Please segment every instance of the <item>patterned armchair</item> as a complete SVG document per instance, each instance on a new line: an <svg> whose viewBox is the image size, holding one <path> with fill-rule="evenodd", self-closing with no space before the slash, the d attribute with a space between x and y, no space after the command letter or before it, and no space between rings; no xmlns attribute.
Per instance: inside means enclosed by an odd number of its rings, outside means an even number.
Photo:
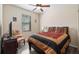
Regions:
<svg viewBox="0 0 79 59"><path fill-rule="evenodd" d="M25 46L25 39L22 34L19 30L16 30L12 32L13 37L17 38L17 40L18 44L23 43L24 43Z"/></svg>

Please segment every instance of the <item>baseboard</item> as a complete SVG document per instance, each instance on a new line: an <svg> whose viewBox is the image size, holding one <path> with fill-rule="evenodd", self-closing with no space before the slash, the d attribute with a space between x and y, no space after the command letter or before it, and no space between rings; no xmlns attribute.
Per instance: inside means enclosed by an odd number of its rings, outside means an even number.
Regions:
<svg viewBox="0 0 79 59"><path fill-rule="evenodd" d="M79 47L72 44L68 45L71 46L75 48L77 48Z"/></svg>

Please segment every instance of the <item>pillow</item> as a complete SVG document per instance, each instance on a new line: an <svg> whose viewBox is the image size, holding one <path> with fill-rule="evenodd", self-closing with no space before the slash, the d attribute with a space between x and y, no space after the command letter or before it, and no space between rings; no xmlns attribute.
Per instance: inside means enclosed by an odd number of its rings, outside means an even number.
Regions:
<svg viewBox="0 0 79 59"><path fill-rule="evenodd" d="M64 33L64 28L62 27L57 27L56 32L59 33Z"/></svg>
<svg viewBox="0 0 79 59"><path fill-rule="evenodd" d="M49 27L48 32L55 32L56 28L57 27Z"/></svg>

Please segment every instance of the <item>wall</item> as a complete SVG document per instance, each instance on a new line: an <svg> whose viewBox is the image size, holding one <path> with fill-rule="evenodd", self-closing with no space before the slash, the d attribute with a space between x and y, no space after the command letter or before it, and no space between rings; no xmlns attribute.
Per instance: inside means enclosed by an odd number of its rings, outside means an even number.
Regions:
<svg viewBox="0 0 79 59"><path fill-rule="evenodd" d="M78 6L78 42L79 40L79 4ZM79 49L78 48L78 50L79 50Z"/></svg>
<svg viewBox="0 0 79 59"><path fill-rule="evenodd" d="M1 52L1 37L2 31L1 33L2 29L2 5L0 3L0 54Z"/></svg>
<svg viewBox="0 0 79 59"><path fill-rule="evenodd" d="M40 29L41 31L42 27L46 26L50 27L48 26L57 26L55 27L60 26L68 26L70 29L69 30L71 38L71 43L73 46L77 46L78 48L78 45L79 47L78 42L79 44L77 35L78 27L78 5L67 5L63 4L65 5L60 4L62 5L56 4L58 5L51 5L51 7L47 9L47 11L41 15L40 25Z"/></svg>
<svg viewBox="0 0 79 59"><path fill-rule="evenodd" d="M5 5L7 4L3 5L3 33L9 32L8 31L8 27L9 23L12 19L13 16L16 16L17 17L17 21L13 27L15 29L17 29L21 31L22 33L22 29L21 20L22 14L29 15L31 16L31 32L30 31L28 32L23 32L23 35L26 37L28 37L28 35L33 32L39 32L39 16L38 18L39 14L35 13L33 13L31 12L16 6L12 5ZM35 21L35 20L37 20L36 24Z"/></svg>
<svg viewBox="0 0 79 59"><path fill-rule="evenodd" d="M2 8L2 4L0 4L0 35L2 35L2 11L3 13Z"/></svg>

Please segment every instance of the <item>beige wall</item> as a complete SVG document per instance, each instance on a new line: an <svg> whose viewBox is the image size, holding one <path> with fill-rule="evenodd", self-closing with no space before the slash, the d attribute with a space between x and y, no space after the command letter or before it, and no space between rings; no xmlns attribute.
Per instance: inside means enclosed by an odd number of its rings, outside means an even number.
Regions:
<svg viewBox="0 0 79 59"><path fill-rule="evenodd" d="M1 33L2 29L2 5L0 3L0 54L1 52L1 37L2 31Z"/></svg>
<svg viewBox="0 0 79 59"><path fill-rule="evenodd" d="M78 47L78 45L79 47L78 42L79 44L77 35L78 29L78 5L61 5L57 4L59 5L51 5L51 6L48 10L47 8L47 12L46 12L43 14L42 14L40 22L41 23L40 26L40 31L42 27L46 26L50 27L48 26L57 26L55 27L60 26L69 26L70 29L69 30L71 38L71 44Z"/></svg>
<svg viewBox="0 0 79 59"><path fill-rule="evenodd" d="M2 29L2 27L1 29L2 25L2 5L0 3L0 33ZM1 32L0 35L2 34Z"/></svg>
<svg viewBox="0 0 79 59"><path fill-rule="evenodd" d="M32 16L31 17L31 32L30 31L28 32L23 32L23 34L26 38L30 33L34 32L39 32L39 14L30 12L31 11L28 11L19 7L17 7L13 5L3 5L3 33L9 32L8 31L8 26L10 21L10 19L11 21L13 16L17 17L17 22L15 23L14 24L13 28L16 29L20 30L21 32L22 30L21 20L22 14L23 14ZM35 24L35 20L37 20L37 22Z"/></svg>
<svg viewBox="0 0 79 59"><path fill-rule="evenodd" d="M78 40L79 42L79 4L78 6ZM79 43L78 43L78 44L79 44Z"/></svg>

